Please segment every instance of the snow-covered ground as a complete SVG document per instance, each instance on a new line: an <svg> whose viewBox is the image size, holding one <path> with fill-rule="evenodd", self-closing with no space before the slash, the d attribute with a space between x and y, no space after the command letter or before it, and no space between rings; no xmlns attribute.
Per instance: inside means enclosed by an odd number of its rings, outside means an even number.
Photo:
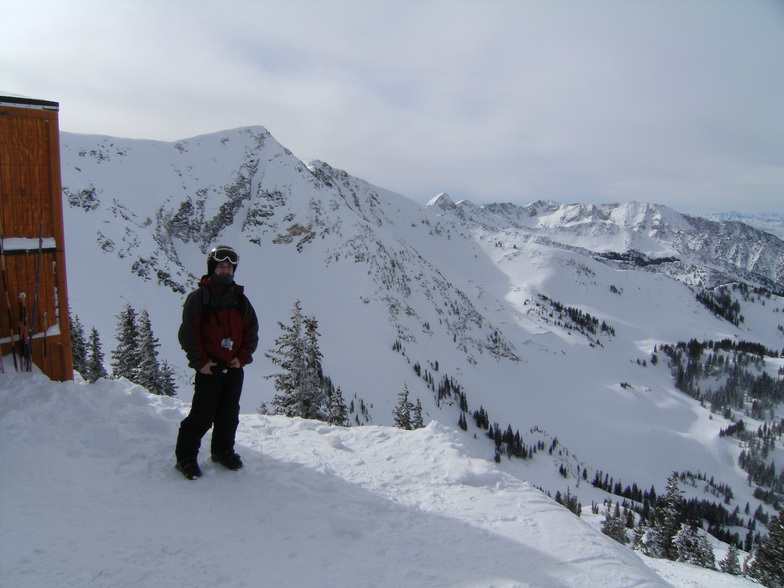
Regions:
<svg viewBox="0 0 784 588"><path fill-rule="evenodd" d="M378 426L339 428L312 421L242 414L237 443L247 467L238 472L223 471L202 456L203 478L189 483L173 467L173 448L178 426L189 406L178 398L157 397L124 381L53 383L41 374L13 373L0 374L0 453L4 467L0 483L0 583L6 588L52 586L154 586L425 587L448 586L496 587L629 586L750 586L748 581L696 567L642 558L598 532L599 516L576 517L524 481L503 472L490 462L472 457L456 432L436 422L413 432Z"/></svg>

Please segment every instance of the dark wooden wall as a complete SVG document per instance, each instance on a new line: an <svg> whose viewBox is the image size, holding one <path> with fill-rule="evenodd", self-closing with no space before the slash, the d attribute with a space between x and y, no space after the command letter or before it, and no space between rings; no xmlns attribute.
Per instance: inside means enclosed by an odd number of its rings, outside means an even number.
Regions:
<svg viewBox="0 0 784 588"><path fill-rule="evenodd" d="M65 380L73 378L65 260L65 249L60 168L58 110L51 103L15 105L5 103L0 96L0 225L4 246L3 264L6 282L0 294L0 351L5 358L4 371L14 370L11 343L12 334L19 370L23 369L22 359L26 354L23 338L29 341L30 329L34 330L31 353L32 363L54 380ZM44 249L39 251L39 239L43 235Z"/></svg>

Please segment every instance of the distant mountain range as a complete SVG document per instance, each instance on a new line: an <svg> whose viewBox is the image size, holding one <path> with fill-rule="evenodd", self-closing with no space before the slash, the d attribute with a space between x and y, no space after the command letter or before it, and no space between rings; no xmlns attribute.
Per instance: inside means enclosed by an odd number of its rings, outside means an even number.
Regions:
<svg viewBox="0 0 784 588"><path fill-rule="evenodd" d="M516 231L522 238L546 240L554 246L573 247L580 249L587 255L614 261L626 261L635 265L652 266L687 283L693 282L694 275L706 275L707 279L699 285L712 288L733 280L781 291L784 280L784 263L782 259L782 241L776 236L738 220L713 220L681 214L665 206L634 202L622 204L588 205L580 204L566 205L549 201L540 201L524 206L509 204L491 204L479 207L465 201L456 204L444 193L427 204L458 221L493 231Z"/></svg>
<svg viewBox="0 0 784 588"><path fill-rule="evenodd" d="M770 233L784 240L784 214L778 213L755 214L755 215L731 212L729 213L720 213L707 216L709 219L719 221L738 221L756 228Z"/></svg>

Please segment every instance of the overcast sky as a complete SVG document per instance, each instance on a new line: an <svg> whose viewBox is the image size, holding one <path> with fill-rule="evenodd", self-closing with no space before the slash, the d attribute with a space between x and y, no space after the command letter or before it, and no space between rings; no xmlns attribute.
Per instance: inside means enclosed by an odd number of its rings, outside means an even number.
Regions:
<svg viewBox="0 0 784 588"><path fill-rule="evenodd" d="M301 160L318 159L423 204L443 190L459 201L527 203L538 199L592 203L642 201L661 203L685 212L784 212L784 0L395 0L223 1L177 0L0 0L0 91L60 102L61 131L172 141L243 126L263 125Z"/></svg>

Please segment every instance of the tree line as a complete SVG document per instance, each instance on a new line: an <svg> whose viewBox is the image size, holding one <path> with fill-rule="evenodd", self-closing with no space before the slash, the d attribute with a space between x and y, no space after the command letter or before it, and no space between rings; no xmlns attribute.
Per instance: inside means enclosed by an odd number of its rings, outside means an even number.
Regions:
<svg viewBox="0 0 784 588"><path fill-rule="evenodd" d="M745 430L745 423L741 418L719 434L723 436L734 435L746 444L739 457L739 464L749 475L749 481L757 485L754 496L778 508L784 500L784 469L777 469L770 456L775 442L782 439L781 423L772 422L776 409L784 400L784 379L771 376L765 368L765 358L778 358L779 353L758 343L726 339L719 341L699 341L692 339L688 342L680 342L675 345L663 345L658 349L667 356L676 388L704 403L709 403L711 411L733 420L738 412L752 419L765 421L756 434Z"/></svg>
<svg viewBox="0 0 784 588"><path fill-rule="evenodd" d="M111 353L111 374L107 371L99 333L94 325L86 338L84 326L77 315L72 313L71 330L73 368L88 382L92 383L101 378L125 378L131 382L143 387L153 394L175 396L177 388L172 367L166 360L160 361L158 355L159 341L154 335L148 311L144 309L138 313L128 302L124 308L117 316L116 335L118 345Z"/></svg>
<svg viewBox="0 0 784 588"><path fill-rule="evenodd" d="M716 569L715 556L704 532L700 530L701 521L698 513L689 510L689 504L679 487L679 481L683 477L674 471L667 481L666 490L657 502L655 507L647 517L641 517L639 524L630 531L633 519L627 511L623 515L617 502L612 512L608 504L601 528L603 533L623 544L632 543L634 548L651 557L676 561ZM741 566L737 547L731 543L725 558L719 562L718 569L724 573L747 576L770 588L781 588L784 584L784 567L781 563L781 556L784 551L784 511L768 522L768 535L754 546L747 547L749 555Z"/></svg>
<svg viewBox="0 0 784 588"><path fill-rule="evenodd" d="M784 437L784 418L777 422L766 422L757 428L756 432L747 429L744 419L740 419L735 423L720 431L720 436L734 436L743 441L745 445L738 458L738 463L741 468L748 473L749 480L758 486L753 493L755 497L768 503L777 509L781 508L784 495L784 469L778 471L773 460L767 461L777 445Z"/></svg>
<svg viewBox="0 0 784 588"><path fill-rule="evenodd" d="M741 307L739 302L733 299L731 295L726 290L712 291L707 291L698 292L695 298L712 313L717 316L726 320L736 326L738 326L746 320L741 313Z"/></svg>
<svg viewBox="0 0 784 588"><path fill-rule="evenodd" d="M604 321L600 323L599 319L577 308L567 306L544 295L540 295L540 298L551 306L550 318L557 318L555 325L575 330L587 336L591 334L595 336L599 333L604 333L611 336L615 336L615 329Z"/></svg>

